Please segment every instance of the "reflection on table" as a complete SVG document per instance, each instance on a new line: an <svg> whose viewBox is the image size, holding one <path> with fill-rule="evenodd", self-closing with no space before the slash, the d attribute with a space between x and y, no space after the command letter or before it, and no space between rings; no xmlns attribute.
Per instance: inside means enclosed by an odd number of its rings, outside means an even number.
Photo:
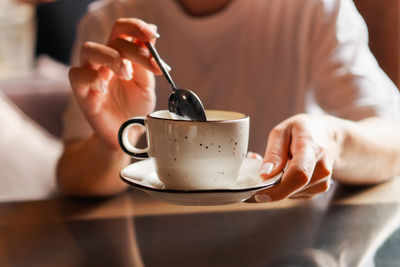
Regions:
<svg viewBox="0 0 400 267"><path fill-rule="evenodd" d="M46 201L5 203L0 204L0 266L208 266L378 266L397 266L400 261L398 250L400 246L400 197L398 191L400 180L396 178L390 182L373 187L358 188L338 187L327 194L308 201L288 200L276 203L254 204L242 203L224 206L196 207L170 205L153 199L140 191L131 191L118 197L100 200L73 200L60 198Z"/></svg>

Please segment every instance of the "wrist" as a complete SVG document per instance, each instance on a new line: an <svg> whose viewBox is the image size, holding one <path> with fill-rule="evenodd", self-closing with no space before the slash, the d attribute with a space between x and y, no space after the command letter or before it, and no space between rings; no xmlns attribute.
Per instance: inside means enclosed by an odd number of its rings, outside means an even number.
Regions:
<svg viewBox="0 0 400 267"><path fill-rule="evenodd" d="M121 150L111 149L109 145L105 143L96 135L93 135L88 138L80 140L66 142L64 151L58 163L57 170L57 178L59 191L63 194L73 196L105 196L114 194L122 191L126 188L126 184L116 178L120 170L127 166L131 162L131 158Z"/></svg>
<svg viewBox="0 0 400 267"><path fill-rule="evenodd" d="M346 160L345 160L348 156L349 147L351 144L351 129L354 123L351 121L335 117L332 117L335 122L333 123L334 127L334 137L333 137L336 148L336 157L334 163L334 171L336 172L341 170L341 169L345 168ZM351 147L350 150L351 152Z"/></svg>
<svg viewBox="0 0 400 267"><path fill-rule="evenodd" d="M100 137L96 134L95 133L89 138L88 138L84 145L91 148L90 150L97 150L92 152L100 153L104 155L106 154L110 157L130 157L124 153L117 142L117 144L112 144L112 145L106 142Z"/></svg>

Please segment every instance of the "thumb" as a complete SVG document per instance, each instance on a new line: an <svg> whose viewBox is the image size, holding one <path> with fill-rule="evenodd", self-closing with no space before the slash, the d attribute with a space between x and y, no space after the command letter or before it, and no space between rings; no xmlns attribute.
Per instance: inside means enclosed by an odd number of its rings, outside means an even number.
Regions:
<svg viewBox="0 0 400 267"><path fill-rule="evenodd" d="M279 173L283 171L289 156L290 138L290 132L286 127L282 127L282 125L279 125L270 132L268 139L267 146L263 161L259 171L262 178L267 179L273 177Z"/></svg>

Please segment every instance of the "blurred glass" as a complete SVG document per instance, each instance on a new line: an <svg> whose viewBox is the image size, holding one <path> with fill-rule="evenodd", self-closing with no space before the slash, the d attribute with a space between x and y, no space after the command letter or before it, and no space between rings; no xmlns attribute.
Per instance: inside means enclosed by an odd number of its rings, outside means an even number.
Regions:
<svg viewBox="0 0 400 267"><path fill-rule="evenodd" d="M0 79L15 78L26 76L32 71L34 58L35 34L35 22L34 9L31 5L17 3L17 0L1 0L0 3Z"/></svg>

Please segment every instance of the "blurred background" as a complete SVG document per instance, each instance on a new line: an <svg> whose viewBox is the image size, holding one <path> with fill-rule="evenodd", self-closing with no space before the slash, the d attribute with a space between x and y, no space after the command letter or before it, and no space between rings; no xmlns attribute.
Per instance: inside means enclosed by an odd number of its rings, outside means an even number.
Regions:
<svg viewBox="0 0 400 267"><path fill-rule="evenodd" d="M68 101L69 87L67 77L68 65L78 23L82 16L86 13L88 6L93 0L0 0L0 91L22 110L26 114L55 137L60 137L61 131L61 115Z"/></svg>
<svg viewBox="0 0 400 267"><path fill-rule="evenodd" d="M53 59L64 64L68 64L73 43L75 38L76 28L81 17L86 13L88 5L95 0L0 0L0 80L28 76L33 70L38 56L43 55L48 55Z"/></svg>
<svg viewBox="0 0 400 267"><path fill-rule="evenodd" d="M376 57L380 65L398 87L400 87L400 8L400 0L354 0L355 3L359 11L364 18L368 27L370 40L369 44L372 51Z"/></svg>

